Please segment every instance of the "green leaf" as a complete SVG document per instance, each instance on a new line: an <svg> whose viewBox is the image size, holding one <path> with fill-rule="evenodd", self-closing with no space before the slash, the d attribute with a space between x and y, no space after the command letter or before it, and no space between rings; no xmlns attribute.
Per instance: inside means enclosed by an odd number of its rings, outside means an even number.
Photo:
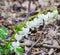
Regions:
<svg viewBox="0 0 60 55"><path fill-rule="evenodd" d="M5 39L5 35L2 35L4 34L0 32L0 37L1 39Z"/></svg>
<svg viewBox="0 0 60 55"><path fill-rule="evenodd" d="M12 52L15 50L13 49L15 48L11 47L8 49Z"/></svg>
<svg viewBox="0 0 60 55"><path fill-rule="evenodd" d="M59 17L58 16L58 10L56 8L54 12L55 14L55 18Z"/></svg>
<svg viewBox="0 0 60 55"><path fill-rule="evenodd" d="M6 49L4 49L3 53L2 51L3 55L7 55L8 54L8 50Z"/></svg>
<svg viewBox="0 0 60 55"><path fill-rule="evenodd" d="M16 53L24 54L22 53L24 52L22 47L18 47L17 49L16 47Z"/></svg>
<svg viewBox="0 0 60 55"><path fill-rule="evenodd" d="M6 36L9 32L7 28L3 27L1 27L0 30L0 37L1 39L5 39Z"/></svg>
<svg viewBox="0 0 60 55"><path fill-rule="evenodd" d="M6 46L10 51L11 52L13 52L14 48L12 46L12 42L8 42Z"/></svg>
<svg viewBox="0 0 60 55"><path fill-rule="evenodd" d="M22 28L22 24L21 26L17 25L12 27L14 28L13 29L17 30L16 31L20 30L21 32Z"/></svg>
<svg viewBox="0 0 60 55"><path fill-rule="evenodd" d="M4 51L3 50L3 48L0 44L0 52Z"/></svg>
<svg viewBox="0 0 60 55"><path fill-rule="evenodd" d="M8 52L7 49L4 48L4 46L0 45L0 51L2 55L7 55Z"/></svg>

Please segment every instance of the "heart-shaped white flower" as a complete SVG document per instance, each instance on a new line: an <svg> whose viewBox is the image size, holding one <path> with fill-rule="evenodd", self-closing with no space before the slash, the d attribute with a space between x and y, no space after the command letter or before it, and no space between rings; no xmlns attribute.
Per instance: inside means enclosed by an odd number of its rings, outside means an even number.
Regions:
<svg viewBox="0 0 60 55"><path fill-rule="evenodd" d="M34 20L34 25L35 27L38 26L40 21L39 22L38 18L34 18L33 22Z"/></svg>
<svg viewBox="0 0 60 55"><path fill-rule="evenodd" d="M35 26L34 24L34 21L33 20L29 22L30 29L31 28Z"/></svg>
<svg viewBox="0 0 60 55"><path fill-rule="evenodd" d="M15 50L18 46L19 48L20 43L18 42L12 42L12 46L14 47Z"/></svg>
<svg viewBox="0 0 60 55"><path fill-rule="evenodd" d="M23 37L23 35L16 34L15 37L16 40L18 41L22 39Z"/></svg>
<svg viewBox="0 0 60 55"><path fill-rule="evenodd" d="M25 36L25 34L29 34L29 28L24 28L23 26L22 30L24 34Z"/></svg>
<svg viewBox="0 0 60 55"><path fill-rule="evenodd" d="M50 19L54 17L54 13L48 12L47 14L49 18Z"/></svg>
<svg viewBox="0 0 60 55"><path fill-rule="evenodd" d="M41 19L45 18L44 17L44 14L38 14L38 18Z"/></svg>

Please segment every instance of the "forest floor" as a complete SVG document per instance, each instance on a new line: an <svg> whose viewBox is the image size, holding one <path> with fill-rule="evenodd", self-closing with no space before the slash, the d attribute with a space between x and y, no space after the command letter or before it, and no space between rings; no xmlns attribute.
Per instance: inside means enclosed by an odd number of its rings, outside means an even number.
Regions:
<svg viewBox="0 0 60 55"><path fill-rule="evenodd" d="M9 28L7 29L11 32L7 35L7 39L11 37L14 32L14 29L13 31L12 26L17 25L22 23L29 17L38 13L43 10L45 10L51 8L57 8L58 10L58 14L59 12L58 18L54 21L46 25L42 25L38 28L36 28L33 30L31 30L31 34L27 37L29 38L25 38L25 37L21 40L21 44L24 45L25 45L25 47L24 52L25 50L24 55L26 55L27 52L27 55L50 55L48 54L53 55L60 55L60 0L30 0L32 1L28 0L19 0L15 1L11 0L7 1L8 0L1 0L0 3L0 27L4 27L2 26ZM11 53L13 54L9 54L11 55L15 55L15 53Z"/></svg>

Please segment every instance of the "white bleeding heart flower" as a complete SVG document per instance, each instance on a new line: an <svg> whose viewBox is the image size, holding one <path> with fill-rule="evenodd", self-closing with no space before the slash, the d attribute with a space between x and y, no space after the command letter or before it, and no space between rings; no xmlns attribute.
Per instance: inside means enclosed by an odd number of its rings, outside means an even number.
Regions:
<svg viewBox="0 0 60 55"><path fill-rule="evenodd" d="M44 15L44 21L48 21L49 20L48 15Z"/></svg>
<svg viewBox="0 0 60 55"><path fill-rule="evenodd" d="M51 18L54 18L54 13L51 13Z"/></svg>
<svg viewBox="0 0 60 55"><path fill-rule="evenodd" d="M18 31L18 34L23 36L24 32L23 34L23 31Z"/></svg>
<svg viewBox="0 0 60 55"><path fill-rule="evenodd" d="M41 19L45 18L44 17L44 14L38 14L38 18Z"/></svg>
<svg viewBox="0 0 60 55"><path fill-rule="evenodd" d="M25 34L29 34L29 28L24 28L23 26L22 30L24 34L25 36Z"/></svg>
<svg viewBox="0 0 60 55"><path fill-rule="evenodd" d="M35 28L39 23L38 24L38 19L36 18L35 17L33 21L34 23Z"/></svg>
<svg viewBox="0 0 60 55"><path fill-rule="evenodd" d="M42 17L43 20L45 17L45 15L44 14L41 15Z"/></svg>
<svg viewBox="0 0 60 55"><path fill-rule="evenodd" d="M13 45L14 49L18 48L20 44L19 42L12 42L12 47Z"/></svg>
<svg viewBox="0 0 60 55"><path fill-rule="evenodd" d="M43 19L38 18L38 22L39 24L43 23Z"/></svg>
<svg viewBox="0 0 60 55"><path fill-rule="evenodd" d="M54 13L48 12L47 14L49 18L50 19L54 17Z"/></svg>
<svg viewBox="0 0 60 55"><path fill-rule="evenodd" d="M44 16L46 15L42 14L39 16L38 14L38 19L42 20L46 17Z"/></svg>
<svg viewBox="0 0 60 55"><path fill-rule="evenodd" d="M49 20L49 19L48 15L45 15L44 18L45 24L48 24Z"/></svg>
<svg viewBox="0 0 60 55"><path fill-rule="evenodd" d="M28 22L27 21L26 25L29 29L30 28L34 27L34 23L33 20Z"/></svg>
<svg viewBox="0 0 60 55"><path fill-rule="evenodd" d="M16 34L15 37L16 40L18 41L22 39L23 37L23 35Z"/></svg>
<svg viewBox="0 0 60 55"><path fill-rule="evenodd" d="M33 24L35 24L33 20L29 22L30 29L31 28L36 26Z"/></svg>
<svg viewBox="0 0 60 55"><path fill-rule="evenodd" d="M44 14L38 14L38 22L40 25L44 23L43 22Z"/></svg>
<svg viewBox="0 0 60 55"><path fill-rule="evenodd" d="M50 18L51 11L50 13L49 11L46 15Z"/></svg>

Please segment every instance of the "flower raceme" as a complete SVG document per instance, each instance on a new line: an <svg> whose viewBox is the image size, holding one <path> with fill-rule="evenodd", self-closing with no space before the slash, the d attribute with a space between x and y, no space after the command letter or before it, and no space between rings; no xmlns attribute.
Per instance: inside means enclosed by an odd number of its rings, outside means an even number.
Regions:
<svg viewBox="0 0 60 55"><path fill-rule="evenodd" d="M45 22L45 24L48 24L50 21L51 20L55 19L58 15L58 11L56 10L52 11L54 12L49 12L45 15L46 14L38 14L38 17L34 18L33 20L29 21L26 22L26 26L22 28L22 31L18 31L18 32L15 36L15 40L16 38L17 42L12 42L12 46L15 48L19 47L20 43L19 45L19 41L24 37L22 36L26 36L27 37L30 32L30 30L29 32L30 28L33 28L41 25L42 23L43 25L43 19Z"/></svg>
<svg viewBox="0 0 60 55"><path fill-rule="evenodd" d="M48 24L50 20L54 19L55 17L56 15L57 17L58 11L56 10L52 11L54 12L49 12L45 15L46 14L38 14L38 17L33 19L34 20L29 21L26 23L26 27L24 27L23 26L22 31L17 31L20 33L15 35L15 39L18 41L22 39L23 36L27 36L30 32L29 29L32 28L33 28L42 24L43 24L43 19L45 22L45 24Z"/></svg>

